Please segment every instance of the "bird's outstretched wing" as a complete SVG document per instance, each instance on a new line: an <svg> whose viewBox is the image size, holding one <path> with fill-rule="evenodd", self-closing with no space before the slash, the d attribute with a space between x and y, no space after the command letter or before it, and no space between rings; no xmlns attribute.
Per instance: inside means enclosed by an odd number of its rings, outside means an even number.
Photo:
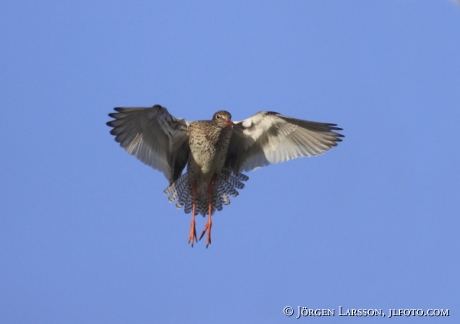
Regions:
<svg viewBox="0 0 460 324"><path fill-rule="evenodd" d="M175 181L181 174L187 162L190 149L189 149L187 128L189 124L186 120L173 117L165 108L159 105L156 105L150 108L115 108L116 112L108 115L114 119L106 124L113 128L110 133L115 136L115 140L130 154L135 156L143 162L162 172L170 182Z"/></svg>
<svg viewBox="0 0 460 324"><path fill-rule="evenodd" d="M291 118L275 112L268 112L262 111L245 120L238 122L234 122L234 126L232 135L227 153L226 162L226 166L232 169L236 173L245 171L249 171L266 165L278 163L300 157L307 157L317 155L322 153L337 145L341 140L342 135L336 132L343 129L336 127L336 124L322 123Z"/></svg>

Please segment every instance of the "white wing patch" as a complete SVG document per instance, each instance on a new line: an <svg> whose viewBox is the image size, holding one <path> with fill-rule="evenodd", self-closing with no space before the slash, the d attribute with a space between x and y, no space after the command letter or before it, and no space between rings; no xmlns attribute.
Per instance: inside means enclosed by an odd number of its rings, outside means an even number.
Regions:
<svg viewBox="0 0 460 324"><path fill-rule="evenodd" d="M240 122L236 122L229 147L228 158L228 164L235 172L248 171L256 169L266 165L279 163L300 157L306 157L321 154L337 144L343 136L335 131L340 129L334 124L320 123L297 119L292 118L272 112L259 112L253 116Z"/></svg>

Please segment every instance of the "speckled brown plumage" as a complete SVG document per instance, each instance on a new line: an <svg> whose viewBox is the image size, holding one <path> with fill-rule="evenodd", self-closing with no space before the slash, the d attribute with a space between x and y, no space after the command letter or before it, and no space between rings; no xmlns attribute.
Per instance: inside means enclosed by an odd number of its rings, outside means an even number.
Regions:
<svg viewBox="0 0 460 324"><path fill-rule="evenodd" d="M143 162L162 172L170 182L165 191L171 202L177 200L176 206L183 209L187 213L192 212L192 221L189 236L189 243L193 244L196 240L195 221L195 214L208 215L208 220L201 237L207 232L207 247L211 241L211 218L215 211L230 203L229 196L238 196L238 189L242 189L248 177L240 172L253 170L270 164L274 164L300 157L306 157L321 154L338 144L343 136L335 131L342 130L334 124L315 122L288 117L272 111L268 112L262 111L242 121L232 123L230 113L223 111L216 112L211 120L191 122L171 116L164 106L156 105L149 108L115 108L115 113L108 114L114 119L106 124L112 127L111 134L116 136L116 140L130 154L134 155Z"/></svg>

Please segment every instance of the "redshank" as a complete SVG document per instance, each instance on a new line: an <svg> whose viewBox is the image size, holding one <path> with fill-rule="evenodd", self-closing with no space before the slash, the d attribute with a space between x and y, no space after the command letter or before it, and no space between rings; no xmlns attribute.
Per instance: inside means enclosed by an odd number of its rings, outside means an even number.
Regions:
<svg viewBox="0 0 460 324"><path fill-rule="evenodd" d="M184 119L174 117L162 106L157 105L147 108L115 108L116 112L108 115L114 119L106 124L113 128L110 133L116 136L115 140L130 154L135 156L146 164L162 172L169 181L169 185L165 190L170 202L177 200L176 207L183 208L186 213L192 213L192 217L188 242L192 245L198 241L195 228L195 214L209 215L200 239L207 233L206 248L211 242L212 216L216 210L220 210L230 203L229 196L238 196L238 190L244 187L243 182L249 179L243 172L301 157L307 157L320 154L337 145L343 136L335 131L343 130L335 124L315 122L291 118L275 112L262 111L243 121L232 122L230 113L222 110L215 113L212 120L188 122Z"/></svg>

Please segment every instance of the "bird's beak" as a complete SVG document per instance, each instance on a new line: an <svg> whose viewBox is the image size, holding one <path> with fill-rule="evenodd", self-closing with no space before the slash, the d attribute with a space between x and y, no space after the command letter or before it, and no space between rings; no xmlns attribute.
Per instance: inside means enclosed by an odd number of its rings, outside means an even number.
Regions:
<svg viewBox="0 0 460 324"><path fill-rule="evenodd" d="M234 123L231 121L225 121L225 124L228 126L234 126Z"/></svg>

